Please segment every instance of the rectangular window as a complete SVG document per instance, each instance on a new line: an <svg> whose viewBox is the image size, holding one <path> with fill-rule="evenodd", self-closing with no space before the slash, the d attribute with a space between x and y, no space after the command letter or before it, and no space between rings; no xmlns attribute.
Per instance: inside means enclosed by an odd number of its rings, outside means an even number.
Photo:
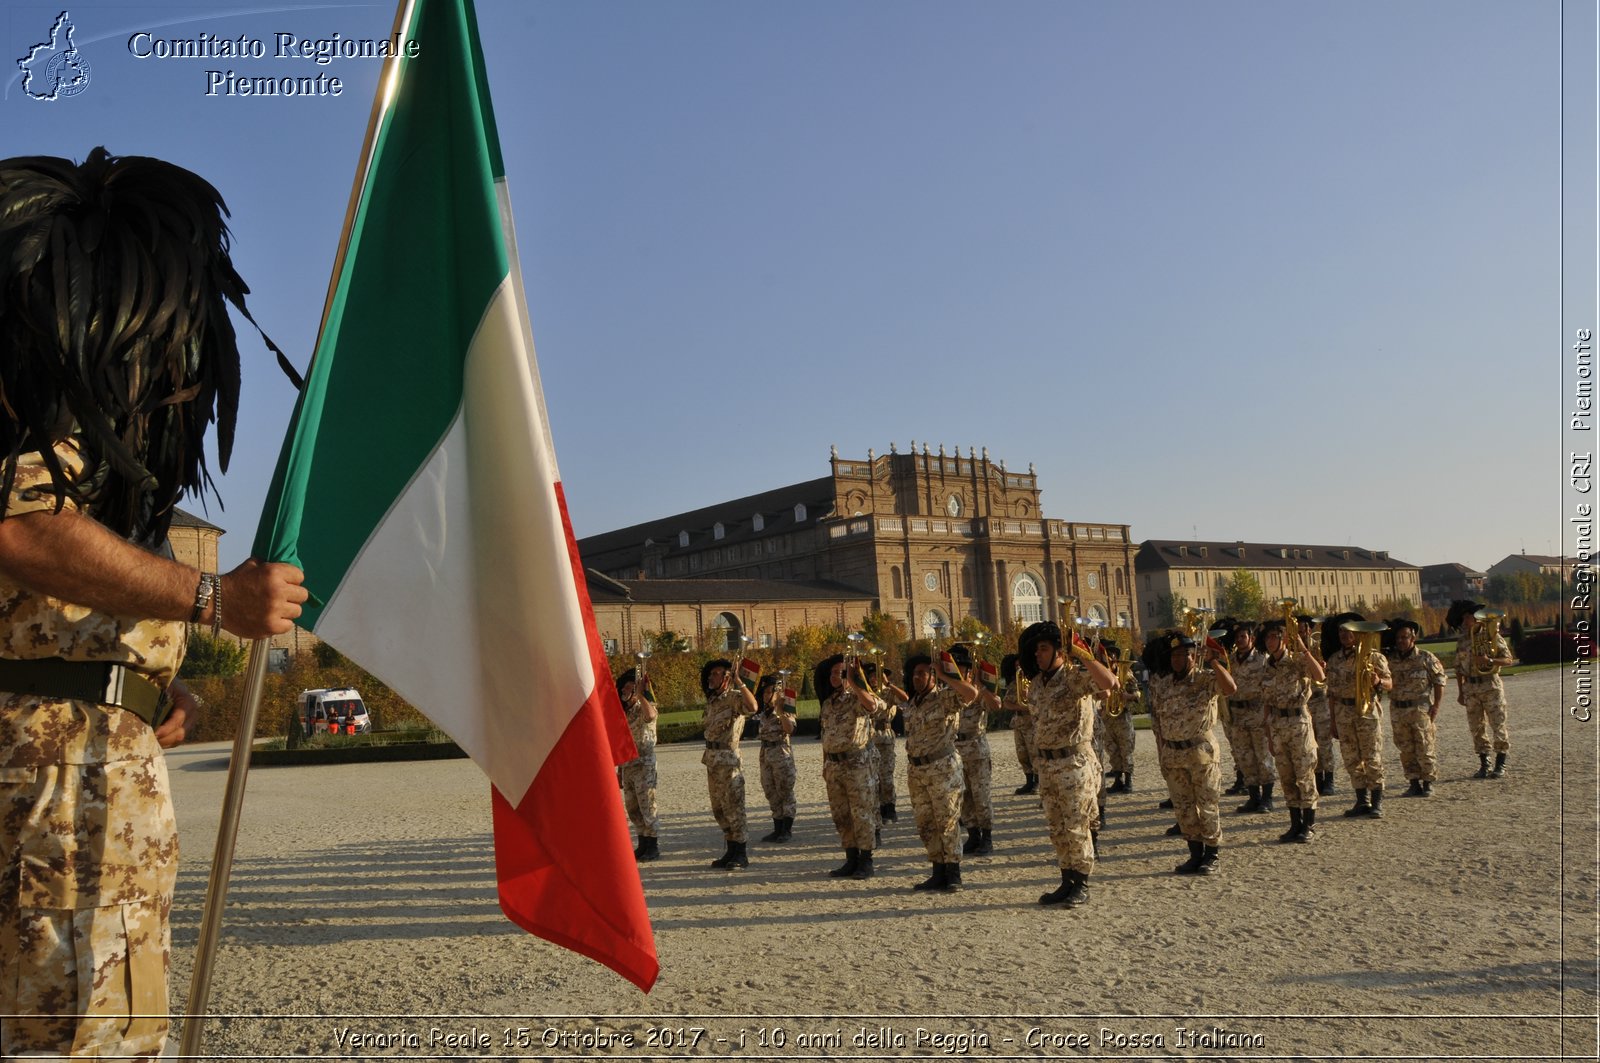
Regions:
<svg viewBox="0 0 1600 1063"><path fill-rule="evenodd" d="M614 638L603 638L603 651L608 655L615 655L618 651L619 647L618 640Z"/></svg>
<svg viewBox="0 0 1600 1063"><path fill-rule="evenodd" d="M774 644L773 635L767 632L761 632L758 637L758 646L761 648L772 648Z"/></svg>

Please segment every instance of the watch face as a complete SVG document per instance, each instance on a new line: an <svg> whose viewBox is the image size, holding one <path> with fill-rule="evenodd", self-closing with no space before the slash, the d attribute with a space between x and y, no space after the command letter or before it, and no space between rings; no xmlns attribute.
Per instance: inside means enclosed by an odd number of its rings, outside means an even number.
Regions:
<svg viewBox="0 0 1600 1063"><path fill-rule="evenodd" d="M923 580L925 588L930 591L936 591L939 585L937 574L929 570L925 575Z"/></svg>
<svg viewBox="0 0 1600 1063"><path fill-rule="evenodd" d="M948 499L946 506L947 513L952 517L959 517L962 511L962 502L959 496L953 495Z"/></svg>

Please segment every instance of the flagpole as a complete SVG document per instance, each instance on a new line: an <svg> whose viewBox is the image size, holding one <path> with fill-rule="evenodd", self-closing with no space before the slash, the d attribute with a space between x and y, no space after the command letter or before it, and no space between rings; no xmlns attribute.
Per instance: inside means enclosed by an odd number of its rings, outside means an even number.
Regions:
<svg viewBox="0 0 1600 1063"><path fill-rule="evenodd" d="M252 640L246 671L247 677L214 854L193 969L180 1050L183 1057L198 1057L208 1005L211 973L220 932L256 722L263 691L267 659L267 639ZM379 124L396 88L400 47L385 59L367 125L317 334L320 343L342 272L355 219L369 171ZM398 42L409 24L417 0L398 0L390 41Z"/></svg>
<svg viewBox="0 0 1600 1063"><path fill-rule="evenodd" d="M247 664L243 706L234 743L225 795L195 958L183 1031L181 1053L187 1057L198 1056L209 994L211 969L220 931L244 791L268 657L266 639L255 639L251 645Z"/></svg>

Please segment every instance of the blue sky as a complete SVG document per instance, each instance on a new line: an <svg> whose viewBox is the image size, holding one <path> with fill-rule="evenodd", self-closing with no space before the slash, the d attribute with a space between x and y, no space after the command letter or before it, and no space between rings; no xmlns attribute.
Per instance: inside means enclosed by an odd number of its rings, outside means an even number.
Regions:
<svg viewBox="0 0 1600 1063"><path fill-rule="evenodd" d="M826 473L830 444L851 458L922 440L1038 468L1048 516L1131 523L1134 536L1367 545L1417 565L1452 560L1483 568L1516 549L1542 554L1562 547L1560 237L1593 230L1593 219L1560 212L1561 6L1556 2L1130 3L809 0L801 3L478 0L545 390L575 528L581 536ZM232 3L70 4L92 83L79 95L46 103L26 98L11 75L2 101L5 154L151 153L191 167L217 185L232 207L236 257L259 321L302 367L311 348L379 65L375 60L137 60L126 42L139 29L161 37L386 36L392 5ZM266 353L246 339L246 409L223 494L224 562L247 551L293 397ZM339 98L207 98L206 69L254 75L334 74L346 85ZM8 3L3 20L8 65L46 34L62 5Z"/></svg>

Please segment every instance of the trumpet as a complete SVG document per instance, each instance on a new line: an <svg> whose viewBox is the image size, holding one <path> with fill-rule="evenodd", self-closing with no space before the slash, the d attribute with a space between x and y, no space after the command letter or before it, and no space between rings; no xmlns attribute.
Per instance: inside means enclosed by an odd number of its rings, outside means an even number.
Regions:
<svg viewBox="0 0 1600 1063"><path fill-rule="evenodd" d="M1290 597L1276 599L1273 605L1280 611L1285 627L1283 638L1284 661L1292 661L1296 655L1289 637L1291 630L1298 636L1298 622L1295 615L1295 610L1298 603L1297 599Z"/></svg>
<svg viewBox="0 0 1600 1063"><path fill-rule="evenodd" d="M852 632L846 637L847 647L844 654L845 674L847 680L854 682L859 681L859 685L864 688L870 687L861 668L860 661L866 641L865 635L860 632Z"/></svg>
<svg viewBox="0 0 1600 1063"><path fill-rule="evenodd" d="M1497 655L1497 644L1500 640L1499 626L1506 614L1500 610L1482 608L1472 613L1475 623L1470 638L1470 652L1472 656L1471 673L1475 676L1487 676L1495 674L1496 666L1493 662ZM1480 666L1476 662L1480 657L1491 661L1487 666Z"/></svg>
<svg viewBox="0 0 1600 1063"><path fill-rule="evenodd" d="M1379 710L1376 683L1376 658L1381 655L1380 646L1383 632L1388 630L1388 624L1379 621L1365 622L1350 621L1341 626L1343 630L1351 631L1356 637L1356 654L1355 697L1358 711L1363 718L1372 718Z"/></svg>
<svg viewBox="0 0 1600 1063"><path fill-rule="evenodd" d="M634 655L636 660L635 689L637 695L647 700L653 701L649 687L648 663L652 653L648 641L643 648Z"/></svg>
<svg viewBox="0 0 1600 1063"><path fill-rule="evenodd" d="M1106 712L1108 717L1113 718L1119 717L1126 709L1126 686L1132 679L1132 662L1118 659L1115 665L1116 686L1106 695Z"/></svg>

